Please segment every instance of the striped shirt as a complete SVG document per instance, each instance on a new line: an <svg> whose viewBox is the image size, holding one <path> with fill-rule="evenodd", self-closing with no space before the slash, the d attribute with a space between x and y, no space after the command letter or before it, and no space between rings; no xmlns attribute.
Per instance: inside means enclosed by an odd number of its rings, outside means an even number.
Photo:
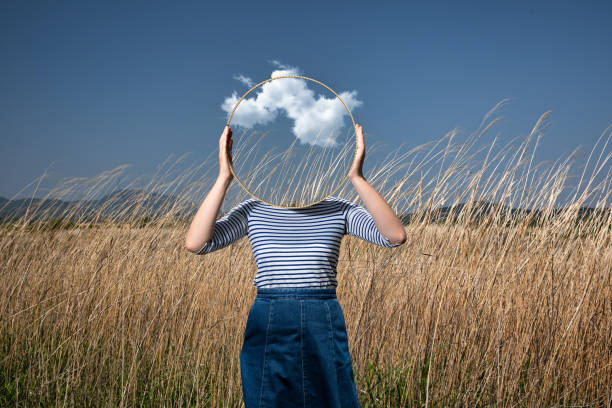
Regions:
<svg viewBox="0 0 612 408"><path fill-rule="evenodd" d="M257 264L257 272L253 282L255 287L337 287L336 270L341 240L344 234L352 235L374 244L386 247L395 247L401 244L393 244L379 232L370 213L363 207L344 199L329 195L325 200L307 207L292 209L275 207L253 198L244 201L234 207L226 214L215 222L212 236L196 254L205 254L224 248L247 234Z"/></svg>

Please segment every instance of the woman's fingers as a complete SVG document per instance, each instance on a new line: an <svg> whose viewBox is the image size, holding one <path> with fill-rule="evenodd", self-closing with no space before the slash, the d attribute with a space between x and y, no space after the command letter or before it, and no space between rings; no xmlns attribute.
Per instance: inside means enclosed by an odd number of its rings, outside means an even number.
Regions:
<svg viewBox="0 0 612 408"><path fill-rule="evenodd" d="M219 142L220 146L221 147L225 149L227 148L228 144L232 139L231 140L232 133L231 129L226 125L223 131Z"/></svg>
<svg viewBox="0 0 612 408"><path fill-rule="evenodd" d="M222 175L225 177L231 177L231 172L230 168L232 164L231 150L233 145L232 132L228 125L226 125L219 140L219 151L220 173Z"/></svg>
<svg viewBox="0 0 612 408"><path fill-rule="evenodd" d="M352 167L349 172L350 175L362 175L362 167L365 155L365 147L363 133L363 127L357 124L355 126L356 137L357 141L356 146L355 156Z"/></svg>
<svg viewBox="0 0 612 408"><path fill-rule="evenodd" d="M228 129L230 129L226 125L219 140L219 149L221 154L224 150L226 146L227 141Z"/></svg>
<svg viewBox="0 0 612 408"><path fill-rule="evenodd" d="M356 123L357 142L357 148L360 149L364 149L365 143L364 144L363 128L361 125L357 124Z"/></svg>
<svg viewBox="0 0 612 408"><path fill-rule="evenodd" d="M229 135L229 141L227 153L229 162L232 163L232 153L233 139L231 136L231 132Z"/></svg>

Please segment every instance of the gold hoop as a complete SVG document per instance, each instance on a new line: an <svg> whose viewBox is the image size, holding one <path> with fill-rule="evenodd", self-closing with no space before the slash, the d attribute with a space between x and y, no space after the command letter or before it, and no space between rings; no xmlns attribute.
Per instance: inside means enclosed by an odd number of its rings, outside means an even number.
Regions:
<svg viewBox="0 0 612 408"><path fill-rule="evenodd" d="M309 80L317 83L323 86L333 93L342 103L347 110L353 124L353 129L355 136L355 146L353 160L353 164L357 153L357 136L354 119L350 110L339 95L326 85L321 82L314 79L298 75L287 75L285 76L279 76L268 79L257 84L247 91L238 101L232 110L227 122L226 125L229 126L234 112L238 106L247 95L255 89L263 84L276 79L287 78L299 78ZM348 172L329 195L318 201L302 206L283 206L268 202L258 197L249 190L240 180L234 171L232 162L229 163L230 170L241 187L253 197L260 201L272 206L282 208L303 208L311 206L323 201L328 197L334 194L347 179L350 171L350 166Z"/></svg>

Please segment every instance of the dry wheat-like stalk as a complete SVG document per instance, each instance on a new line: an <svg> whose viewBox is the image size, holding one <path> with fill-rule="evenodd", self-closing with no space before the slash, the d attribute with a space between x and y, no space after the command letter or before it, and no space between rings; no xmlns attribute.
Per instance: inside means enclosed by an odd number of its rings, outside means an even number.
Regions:
<svg viewBox="0 0 612 408"><path fill-rule="evenodd" d="M533 160L548 114L544 114L528 136L498 147L498 139L482 142L497 120L494 114L501 104L486 115L479 129L462 141L455 131L437 141L403 151L401 145L365 175L404 219L409 240L393 252L347 236L342 243L338 269L338 296L345 313L359 393L364 406L534 406L609 406L612 396L612 232L609 128L604 132L588 158L575 190L567 191L576 152L547 166ZM30 199L18 219L5 222L0 229L1 405L88 406L242 406L238 358L246 315L256 293L252 283L256 268L247 238L206 256L193 256L182 245L191 216L214 180L216 154L210 154L203 163L181 170L185 157L163 163L139 194L107 201L99 209L92 200L110 191L122 176L123 166L90 179L73 178L51 190L42 204ZM244 180L254 188L270 188L268 164L294 189L271 188L271 198L278 202L306 202L326 194L326 184L342 179L342 164L328 163L332 155L306 154L302 163L293 163L293 145L279 155L267 154ZM246 198L233 184L224 207L229 208ZM68 208L53 200L80 193L84 199ZM236 151L244 157L256 157L257 142ZM338 194L352 200L356 194L345 184ZM339 157L352 159L351 147L339 152ZM563 207L558 206L563 196L569 197Z"/></svg>

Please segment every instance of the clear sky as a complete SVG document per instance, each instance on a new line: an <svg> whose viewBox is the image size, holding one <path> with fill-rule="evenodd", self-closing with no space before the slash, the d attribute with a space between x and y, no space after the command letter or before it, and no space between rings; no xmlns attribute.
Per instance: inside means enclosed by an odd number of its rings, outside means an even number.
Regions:
<svg viewBox="0 0 612 408"><path fill-rule="evenodd" d="M227 117L220 104L234 91L241 95L249 88L235 77L242 74L256 82L269 78L275 61L299 68L304 75L318 79L340 92L355 90L363 104L353 114L369 135L389 145L403 143L418 145L441 137L455 127L474 131L488 110L503 98L513 98L503 114L507 118L502 132L507 139L529 132L541 114L551 109L550 125L538 149L537 160L553 160L583 145L587 151L612 121L612 1L438 2L286 2L226 1L174 2L142 1L4 1L0 2L0 133L2 140L0 155L0 196L11 197L49 168L54 177L89 177L130 162L136 175L151 171L172 153L192 152L202 159L216 146Z"/></svg>

